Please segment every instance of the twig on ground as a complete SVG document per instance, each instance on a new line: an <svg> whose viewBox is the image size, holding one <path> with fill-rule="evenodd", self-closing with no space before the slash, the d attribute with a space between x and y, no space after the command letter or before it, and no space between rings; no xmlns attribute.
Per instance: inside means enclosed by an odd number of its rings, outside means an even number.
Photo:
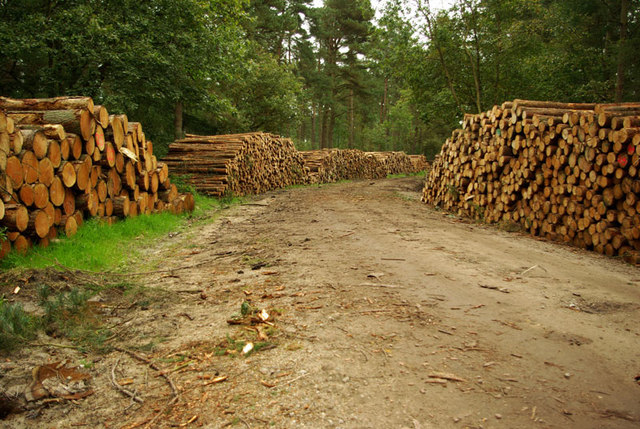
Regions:
<svg viewBox="0 0 640 429"><path fill-rule="evenodd" d="M32 346L49 347L61 348L76 349L80 349L80 347L72 345L68 345L49 343L30 343L28 344Z"/></svg>
<svg viewBox="0 0 640 429"><path fill-rule="evenodd" d="M114 386L117 390L126 395L130 397L132 400L141 404L145 402L143 399L137 396L137 394L128 390L124 388L116 381L115 374L115 370L120 360L119 357L111 370L111 381Z"/></svg>
<svg viewBox="0 0 640 429"><path fill-rule="evenodd" d="M149 365L153 369L159 372L159 373L167 382L170 386L172 390L173 394L176 398L180 396L179 391L173 382L173 380L154 363L148 359L132 351L118 347L113 347L117 350L126 353L132 357Z"/></svg>
<svg viewBox="0 0 640 429"><path fill-rule="evenodd" d="M523 271L519 274L521 276L538 267L538 265L535 265Z"/></svg>
<svg viewBox="0 0 640 429"><path fill-rule="evenodd" d="M101 275L124 276L136 276L153 274L164 273L169 273L175 271L187 269L194 268L204 265L211 261L205 261L198 263L190 265L167 269L156 270L141 272L126 273L110 272L106 271L100 272L89 271L89 270L74 269L67 267L56 260L53 260L56 266L60 267L65 271L72 274L79 272L82 273L94 275ZM95 286L98 284L94 282Z"/></svg>
<svg viewBox="0 0 640 429"><path fill-rule="evenodd" d="M156 414L151 421L149 421L145 427L145 429L151 428L158 418L163 415L166 410L177 401L179 397L178 396L174 396L165 406L165 407Z"/></svg>
<svg viewBox="0 0 640 429"><path fill-rule="evenodd" d="M367 283L363 283L359 285L362 286L373 287L392 288L400 288L401 286L386 284Z"/></svg>
<svg viewBox="0 0 640 429"><path fill-rule="evenodd" d="M288 385L293 383L296 381L309 375L311 373L306 373L299 376L284 383L276 385L278 386L276 387L280 387Z"/></svg>

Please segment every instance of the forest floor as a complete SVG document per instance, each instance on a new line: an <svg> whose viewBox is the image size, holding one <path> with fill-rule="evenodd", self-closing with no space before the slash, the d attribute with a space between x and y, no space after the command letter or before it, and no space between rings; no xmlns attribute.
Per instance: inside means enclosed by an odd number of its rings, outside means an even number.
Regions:
<svg viewBox="0 0 640 429"><path fill-rule="evenodd" d="M288 189L263 195L225 211L218 220L169 236L147 251L146 260L160 262L161 270L139 277L151 293L145 306L111 305L112 324L119 327L116 352L86 356L93 394L81 399L52 401L6 418L5 427L75 428L193 427L364 428L521 427L636 428L640 423L640 270L615 259L455 217L418 202L423 179L412 177ZM0 365L4 375L14 379L13 391L25 390L31 379L30 368L48 362L79 362L77 350L51 347L23 351ZM113 380L134 395L141 404L115 388ZM267 311L267 323L262 323L253 310ZM243 356L241 350L250 341L255 349ZM236 319L244 301L245 319ZM108 295L101 304L109 308Z"/></svg>

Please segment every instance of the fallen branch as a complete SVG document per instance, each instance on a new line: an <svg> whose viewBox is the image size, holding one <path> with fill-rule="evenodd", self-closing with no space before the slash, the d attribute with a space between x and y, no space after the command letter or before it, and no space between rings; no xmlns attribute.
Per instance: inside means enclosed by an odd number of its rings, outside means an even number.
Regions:
<svg viewBox="0 0 640 429"><path fill-rule="evenodd" d="M482 288L499 291L503 293L510 293L510 291L508 289L495 286L480 284L478 285Z"/></svg>
<svg viewBox="0 0 640 429"><path fill-rule="evenodd" d="M533 266L525 270L520 273L519 272L519 276L521 276L536 268L539 268L545 271L546 272L548 272L545 268L540 266L536 264L536 265Z"/></svg>
<svg viewBox="0 0 640 429"><path fill-rule="evenodd" d="M30 343L28 344L32 346L47 347L64 348L71 349L79 349L80 347L72 345L68 345L49 343Z"/></svg>
<svg viewBox="0 0 640 429"><path fill-rule="evenodd" d="M78 272L87 274L104 276L108 275L113 276L136 276L153 274L164 273L169 273L175 271L187 269L194 268L204 265L211 261L205 261L191 265L178 267L174 268L150 271L141 272L125 273L111 272L107 271L98 272L90 271L91 270L72 269L60 263L56 260L52 260L55 264L57 266L62 269L66 272L73 274ZM93 283L97 285L97 283Z"/></svg>
<svg viewBox="0 0 640 429"><path fill-rule="evenodd" d="M285 383L277 384L277 387L280 387L288 385L293 383L296 381L309 375L309 373L305 373L297 377L286 382Z"/></svg>
<svg viewBox="0 0 640 429"><path fill-rule="evenodd" d="M128 390L123 387L116 381L115 374L115 370L121 358L118 358L111 371L111 381L114 386L118 390L122 393L130 397L132 400L141 404L145 402L143 399L138 397L136 393Z"/></svg>
<svg viewBox="0 0 640 429"><path fill-rule="evenodd" d="M434 372L435 373L431 373L427 376L430 378L446 380L458 382L467 382L467 380L457 376L453 374L448 373Z"/></svg>
<svg viewBox="0 0 640 429"><path fill-rule="evenodd" d="M401 288L401 286L386 284L367 283L361 283L360 286L373 287L392 288Z"/></svg>
<svg viewBox="0 0 640 429"><path fill-rule="evenodd" d="M171 387L173 394L176 398L180 396L179 392L169 375L164 372L154 363L148 359L132 351L118 347L113 347L117 350L126 353L132 357L149 365L153 369L159 372L159 375L163 377Z"/></svg>

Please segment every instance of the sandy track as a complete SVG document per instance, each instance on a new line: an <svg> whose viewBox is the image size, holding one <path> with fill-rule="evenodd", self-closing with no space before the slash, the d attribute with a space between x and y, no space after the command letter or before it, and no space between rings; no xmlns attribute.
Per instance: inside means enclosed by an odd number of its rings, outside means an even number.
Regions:
<svg viewBox="0 0 640 429"><path fill-rule="evenodd" d="M169 297L138 316L124 345L129 348L162 334L155 356L174 356L179 351L191 350L192 368L172 375L184 396L153 424L163 427L182 424L197 416L187 427L219 427L226 424L248 427L438 428L443 427L638 427L640 416L640 386L634 379L640 372L640 271L617 260L458 219L423 205L418 200L419 178L406 178L302 188L276 192L231 209L217 222L164 241L148 257L163 259L165 267L198 266L152 277L149 284L172 292ZM145 405L124 410L129 401L110 389L104 372L113 365L115 354L96 364L95 382L103 392L64 412L52 408L40 418L51 426L66 427L74 422L121 427L151 421L171 395L163 381L140 385L140 392L149 398ZM213 356L213 344L228 335L232 337L249 331L242 327L227 326L226 320L248 298L256 308L278 309L276 347L247 357ZM124 356L122 364L136 380L141 379L142 370ZM216 375L229 375L228 381L204 386L203 380Z"/></svg>

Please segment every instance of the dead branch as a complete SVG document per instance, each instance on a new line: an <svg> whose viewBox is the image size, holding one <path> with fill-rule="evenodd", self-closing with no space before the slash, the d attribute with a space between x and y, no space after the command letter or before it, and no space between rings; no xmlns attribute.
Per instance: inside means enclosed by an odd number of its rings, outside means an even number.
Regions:
<svg viewBox="0 0 640 429"><path fill-rule="evenodd" d="M172 390L174 397L180 397L179 391L172 380L167 373L163 372L157 365L150 360L132 351L118 347L113 347L119 351L125 353L138 360L145 363L149 366L156 371L165 379L170 386Z"/></svg>
<svg viewBox="0 0 640 429"><path fill-rule="evenodd" d="M126 395L130 397L134 401L143 404L144 402L143 398L138 397L136 393L128 390L123 387L116 381L115 374L115 370L121 358L118 358L111 371L111 381L114 386L117 390Z"/></svg>

